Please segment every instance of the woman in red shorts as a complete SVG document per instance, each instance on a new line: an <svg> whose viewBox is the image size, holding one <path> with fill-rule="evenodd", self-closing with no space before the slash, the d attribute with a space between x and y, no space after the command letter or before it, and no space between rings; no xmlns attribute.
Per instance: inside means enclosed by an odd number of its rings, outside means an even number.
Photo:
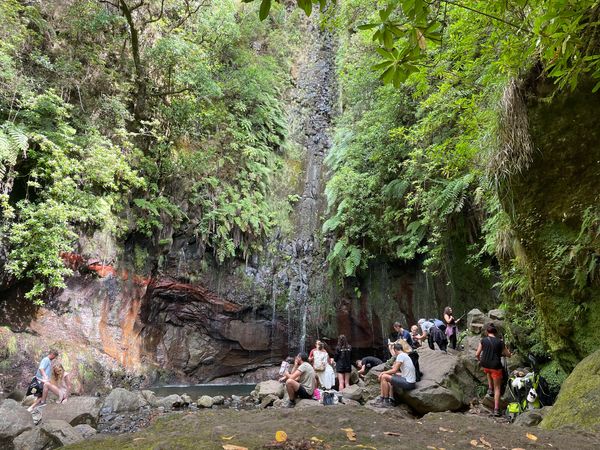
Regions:
<svg viewBox="0 0 600 450"><path fill-rule="evenodd" d="M481 339L476 352L476 357L487 376L488 384L488 395L494 394L494 416L500 416L499 406L499 402L501 394L502 374L502 367L501 356L511 357L511 353L505 346L503 341L497 337L497 330L494 324L489 324L486 329L487 336Z"/></svg>

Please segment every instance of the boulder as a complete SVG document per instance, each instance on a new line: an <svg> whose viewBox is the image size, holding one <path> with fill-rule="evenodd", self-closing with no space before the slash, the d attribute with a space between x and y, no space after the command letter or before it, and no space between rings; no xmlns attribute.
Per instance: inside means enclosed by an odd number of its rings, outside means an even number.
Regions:
<svg viewBox="0 0 600 450"><path fill-rule="evenodd" d="M553 407L545 416L540 425L543 428L550 429L568 426L595 431L600 431L600 349L589 355L578 364L562 385L560 392Z"/></svg>
<svg viewBox="0 0 600 450"><path fill-rule="evenodd" d="M166 410L170 410L174 408L178 408L182 406L183 402L180 396L176 394L173 394L163 398L158 398L156 403L158 407L162 407Z"/></svg>
<svg viewBox="0 0 600 450"><path fill-rule="evenodd" d="M225 397L220 395L218 395L213 397L213 404L216 405L221 405L224 403Z"/></svg>
<svg viewBox="0 0 600 450"><path fill-rule="evenodd" d="M77 432L81 434L84 439L88 439L97 434L97 430L91 426L86 424L80 424L73 427Z"/></svg>
<svg viewBox="0 0 600 450"><path fill-rule="evenodd" d="M358 385L354 384L347 387L342 391L342 395L344 399L348 399L360 402L361 400L362 402L363 394L363 388L362 388Z"/></svg>
<svg viewBox="0 0 600 450"><path fill-rule="evenodd" d="M493 309L488 312L488 317L489 315L490 319L502 321L504 320L506 316L506 312L504 310L498 309Z"/></svg>
<svg viewBox="0 0 600 450"><path fill-rule="evenodd" d="M526 427L531 427L539 425L547 413L551 410L552 406L550 406L539 409L527 410L517 416L513 424Z"/></svg>
<svg viewBox="0 0 600 450"><path fill-rule="evenodd" d="M142 390L141 393L142 397L147 401L150 406L155 407L157 406L157 398L156 393L150 390Z"/></svg>
<svg viewBox="0 0 600 450"><path fill-rule="evenodd" d="M207 395L202 395L197 401L197 403L198 407L209 408L213 407L214 402L213 398Z"/></svg>
<svg viewBox="0 0 600 450"><path fill-rule="evenodd" d="M16 401L11 399L5 399L0 405L0 448L10 447L14 439L15 438L24 432L33 428L34 424L31 414Z"/></svg>
<svg viewBox="0 0 600 450"><path fill-rule="evenodd" d="M48 448L51 441L50 437L43 433L40 427L36 427L32 429L24 432L18 436L14 439L13 444L14 450L40 450Z"/></svg>
<svg viewBox="0 0 600 450"><path fill-rule="evenodd" d="M50 404L43 408L42 413L43 421L52 420L63 420L73 426L81 424L87 424L93 426L97 425L100 413L101 401L98 397L70 397L66 403L60 404L56 403Z"/></svg>
<svg viewBox="0 0 600 450"><path fill-rule="evenodd" d="M284 384L283 384L276 380L268 380L262 382L258 384L256 388L258 395L259 400L261 400L265 397L269 395L274 395L278 397L278 398L282 398L284 394Z"/></svg>
<svg viewBox="0 0 600 450"><path fill-rule="evenodd" d="M22 400L21 405L26 408L32 405L36 399L37 398L33 395L29 395Z"/></svg>
<svg viewBox="0 0 600 450"><path fill-rule="evenodd" d="M135 411L144 406L148 405L148 401L146 400L141 392L132 392L122 388L114 388L109 394L105 400L102 409L108 411L116 413L116 412Z"/></svg>
<svg viewBox="0 0 600 450"><path fill-rule="evenodd" d="M55 446L67 446L84 440L83 436L78 432L69 424L62 420L49 420L42 423L40 427L42 433L46 435Z"/></svg>
<svg viewBox="0 0 600 450"><path fill-rule="evenodd" d="M467 314L467 329L472 332L476 334L480 333L482 328L488 319L483 312L478 309L471 309Z"/></svg>
<svg viewBox="0 0 600 450"><path fill-rule="evenodd" d="M260 407L263 408L263 409L268 407L269 406L273 405L274 402L280 398L272 394L269 395L265 396L260 403Z"/></svg>
<svg viewBox="0 0 600 450"><path fill-rule="evenodd" d="M433 351L427 348L419 352L420 357L419 361L423 377L414 390L397 392L401 400L420 414L425 414L431 412L455 411L467 406L472 398L476 396L477 383L464 367L462 360L456 355L438 351Z"/></svg>
<svg viewBox="0 0 600 450"><path fill-rule="evenodd" d="M309 399L297 399L295 403L295 408L300 408L298 409L306 408L322 406L317 400Z"/></svg>
<svg viewBox="0 0 600 450"><path fill-rule="evenodd" d="M462 340L463 350L460 352L459 357L462 361L464 367L470 375L481 383L485 384L487 383L487 379L483 371L479 365L479 361L476 359L475 354L482 337L479 335L468 335Z"/></svg>
<svg viewBox="0 0 600 450"><path fill-rule="evenodd" d="M187 406L191 404L192 403L192 399L189 395L185 394L183 394L182 396L181 394L182 404L183 406Z"/></svg>

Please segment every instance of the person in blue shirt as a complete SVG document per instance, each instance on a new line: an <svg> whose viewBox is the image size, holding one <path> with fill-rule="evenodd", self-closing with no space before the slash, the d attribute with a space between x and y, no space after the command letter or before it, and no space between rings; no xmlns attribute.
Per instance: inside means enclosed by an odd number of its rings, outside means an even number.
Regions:
<svg viewBox="0 0 600 450"><path fill-rule="evenodd" d="M47 356L42 359L38 366L34 379L30 386L30 390L35 381L37 380L37 386L35 386L35 392L32 394L37 397L35 401L27 410L31 411L41 403L42 403L42 396L43 392L44 384L50 381L51 374L52 362L59 354L57 350L51 349ZM29 395L29 389L28 392Z"/></svg>
<svg viewBox="0 0 600 450"><path fill-rule="evenodd" d="M399 340L399 339L403 339L408 342L408 344L413 348L413 342L412 337L409 331L403 328L400 322L395 322L393 326L394 330L389 338L389 343L393 343Z"/></svg>

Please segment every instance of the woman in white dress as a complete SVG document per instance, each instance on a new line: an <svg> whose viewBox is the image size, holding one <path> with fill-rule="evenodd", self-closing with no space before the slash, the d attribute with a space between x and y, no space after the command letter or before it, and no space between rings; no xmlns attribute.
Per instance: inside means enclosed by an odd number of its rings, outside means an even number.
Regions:
<svg viewBox="0 0 600 450"><path fill-rule="evenodd" d="M330 363L330 356L324 348L324 344L320 341L316 341L316 347L313 352L313 359L312 364L319 382L319 386L323 389L330 389L335 383L335 373Z"/></svg>

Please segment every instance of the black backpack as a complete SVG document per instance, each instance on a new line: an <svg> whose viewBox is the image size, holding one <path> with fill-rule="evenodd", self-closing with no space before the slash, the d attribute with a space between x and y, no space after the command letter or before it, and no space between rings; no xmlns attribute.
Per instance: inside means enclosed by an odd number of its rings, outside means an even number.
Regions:
<svg viewBox="0 0 600 450"><path fill-rule="evenodd" d="M420 370L419 361L419 356L417 351L413 351L408 354L408 355L413 363L415 370L416 378L416 382L419 382L422 378L423 374Z"/></svg>

